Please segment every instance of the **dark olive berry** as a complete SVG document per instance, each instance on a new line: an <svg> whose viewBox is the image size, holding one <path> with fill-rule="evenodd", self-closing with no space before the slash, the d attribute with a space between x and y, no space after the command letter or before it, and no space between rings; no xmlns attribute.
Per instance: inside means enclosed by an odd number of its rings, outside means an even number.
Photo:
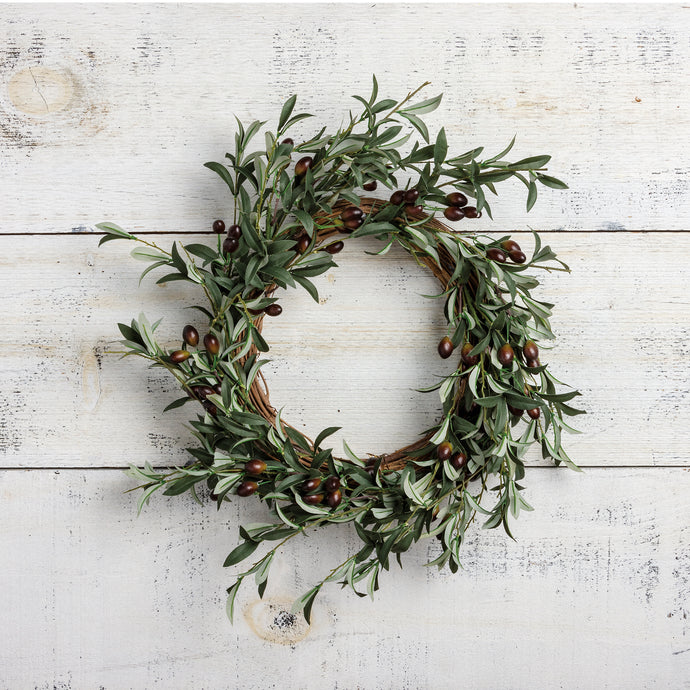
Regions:
<svg viewBox="0 0 690 690"><path fill-rule="evenodd" d="M522 416L523 412L523 410L516 408L508 403L507 407L511 414L515 416Z"/></svg>
<svg viewBox="0 0 690 690"><path fill-rule="evenodd" d="M499 348L497 355L499 362L504 366L508 366L512 364L514 359L514 350L510 344L506 343Z"/></svg>
<svg viewBox="0 0 690 690"><path fill-rule="evenodd" d="M215 220L213 223L212 228L214 233L219 234L223 233L225 230L225 224L223 220Z"/></svg>
<svg viewBox="0 0 690 690"><path fill-rule="evenodd" d="M197 330L191 325L186 325L183 330L183 339L188 345L195 346L199 343L199 334Z"/></svg>
<svg viewBox="0 0 690 690"><path fill-rule="evenodd" d="M358 219L363 217L364 213L360 207L354 206L350 206L343 210L340 216L341 220L345 221L353 219Z"/></svg>
<svg viewBox="0 0 690 690"><path fill-rule="evenodd" d="M419 192L416 188L412 188L404 192L404 200L406 204L414 204L419 196Z"/></svg>
<svg viewBox="0 0 690 690"><path fill-rule="evenodd" d="M531 368L535 368L539 366L540 366L539 363L538 359L527 359L526 363L527 367Z"/></svg>
<svg viewBox="0 0 690 690"><path fill-rule="evenodd" d="M248 313L254 316L264 313L264 309L259 309L247 308Z"/></svg>
<svg viewBox="0 0 690 690"><path fill-rule="evenodd" d="M303 482L302 487L303 491L308 492L314 491L320 486L322 481L320 477L314 477L307 480Z"/></svg>
<svg viewBox="0 0 690 690"><path fill-rule="evenodd" d="M294 142L292 138L287 137L281 141L281 144L286 144L292 146L294 145Z"/></svg>
<svg viewBox="0 0 690 690"><path fill-rule="evenodd" d="M449 193L445 198L446 202L447 203L452 206L459 207L463 207L467 205L468 201L467 197L463 194L459 192Z"/></svg>
<svg viewBox="0 0 690 690"><path fill-rule="evenodd" d="M216 394L213 388L207 385L200 385L198 386L194 386L192 389L195 395L200 399L204 399L210 395Z"/></svg>
<svg viewBox="0 0 690 690"><path fill-rule="evenodd" d="M332 492L341 487L340 479L335 476L331 476L326 479L324 483L324 490L328 492Z"/></svg>
<svg viewBox="0 0 690 690"><path fill-rule="evenodd" d="M506 240L501 243L501 247L507 252L520 251L521 249L519 244L513 240Z"/></svg>
<svg viewBox="0 0 690 690"><path fill-rule="evenodd" d="M399 205L403 203L404 199L404 191L398 190L391 195L390 199L390 203L394 205Z"/></svg>
<svg viewBox="0 0 690 690"><path fill-rule="evenodd" d="M297 242L295 248L300 254L306 252L310 245L310 239L306 236L302 236Z"/></svg>
<svg viewBox="0 0 690 690"><path fill-rule="evenodd" d="M263 460L253 459L245 464L245 472L250 475L259 475L263 473L266 469L266 464Z"/></svg>
<svg viewBox="0 0 690 690"><path fill-rule="evenodd" d="M491 247L493 248L488 249L486 253L487 257L492 260L501 263L505 263L507 258L505 253L500 249L495 247Z"/></svg>
<svg viewBox="0 0 690 690"><path fill-rule="evenodd" d="M213 416L217 415L218 411L217 407L212 403L208 401L203 401L203 405L209 414Z"/></svg>
<svg viewBox="0 0 690 690"><path fill-rule="evenodd" d="M363 184L363 189L367 191L372 191L376 190L377 186L377 181L373 180Z"/></svg>
<svg viewBox="0 0 690 690"><path fill-rule="evenodd" d="M186 361L190 357L190 353L185 350L178 350L171 353L170 357L170 361L174 363L180 363Z"/></svg>
<svg viewBox="0 0 690 690"><path fill-rule="evenodd" d="M529 417L536 420L540 417L540 408L537 407L526 411Z"/></svg>
<svg viewBox="0 0 690 690"><path fill-rule="evenodd" d="M476 365L479 361L479 355L469 355L474 346L470 343L465 343L461 350L461 356L462 360L466 365L471 366Z"/></svg>
<svg viewBox="0 0 690 690"><path fill-rule="evenodd" d="M438 343L438 352L441 358L446 359L450 357L452 353L454 348L451 340L447 335Z"/></svg>
<svg viewBox="0 0 690 690"><path fill-rule="evenodd" d="M534 341L529 340L524 343L523 349L523 353L526 359L537 360L539 355L539 351L538 347Z"/></svg>
<svg viewBox="0 0 690 690"><path fill-rule="evenodd" d="M448 441L441 443L437 448L437 456L439 460L444 461L450 459L453 451L452 446Z"/></svg>
<svg viewBox="0 0 690 690"><path fill-rule="evenodd" d="M463 208L463 209L465 216L466 217L471 219L476 218L480 216L480 214L476 208L477 207L467 206Z"/></svg>
<svg viewBox="0 0 690 690"><path fill-rule="evenodd" d="M264 311L268 316L275 317L279 316L283 311L281 306L277 303L273 303L264 309Z"/></svg>
<svg viewBox="0 0 690 690"><path fill-rule="evenodd" d="M341 241L337 241L333 243L328 245L323 249L327 252L332 255L339 253L344 247L344 243Z"/></svg>
<svg viewBox="0 0 690 690"><path fill-rule="evenodd" d="M219 497L219 496L212 491L209 496L210 500L215 501L217 501Z"/></svg>
<svg viewBox="0 0 690 690"><path fill-rule="evenodd" d="M217 337L213 334L210 333L205 335L203 340L204 346L207 352L211 354L218 354L220 347L220 343Z"/></svg>
<svg viewBox="0 0 690 690"><path fill-rule="evenodd" d="M444 211L444 215L447 220L452 221L458 221L464 218L464 212L461 208L454 206L448 206Z"/></svg>
<svg viewBox="0 0 690 690"><path fill-rule="evenodd" d="M258 484L254 481L248 480L239 484L237 491L237 494L242 497L246 497L250 496L255 493L258 489Z"/></svg>
<svg viewBox="0 0 690 690"><path fill-rule="evenodd" d="M304 176L311 167L313 163L313 158L309 156L306 156L297 161L295 168L295 175L299 177Z"/></svg>
<svg viewBox="0 0 690 690"><path fill-rule="evenodd" d="M512 261L517 264L521 264L525 263L527 258L525 254L521 251L510 251L509 255Z"/></svg>
<svg viewBox="0 0 690 690"><path fill-rule="evenodd" d="M423 207L420 205L414 205L408 204L404 207L406 214L413 216L420 216L423 212Z"/></svg>
<svg viewBox="0 0 690 690"><path fill-rule="evenodd" d="M314 505L318 504L322 502L324 498L324 494L321 493L317 494L310 494L303 497L304 502L310 505Z"/></svg>
<svg viewBox="0 0 690 690"><path fill-rule="evenodd" d="M353 231L359 227L363 224L363 220L360 218L351 218L343 222L344 227L344 231Z"/></svg>
<svg viewBox="0 0 690 690"><path fill-rule="evenodd" d="M231 254L235 252L239 247L239 241L236 239L230 237L226 237L223 242L222 248L223 254Z"/></svg>
<svg viewBox="0 0 690 690"><path fill-rule="evenodd" d="M216 383L212 388L215 394L220 395L222 394L222 387L221 383Z"/></svg>
<svg viewBox="0 0 690 690"><path fill-rule="evenodd" d="M327 504L332 508L337 508L341 504L342 500L342 493L340 489L337 489L327 495Z"/></svg>
<svg viewBox="0 0 690 690"><path fill-rule="evenodd" d="M228 228L227 235L229 238L238 240L242 236L242 231L241 226L237 224L233 224Z"/></svg>
<svg viewBox="0 0 690 690"><path fill-rule="evenodd" d="M461 452L456 452L458 453L453 454L450 460L451 465L457 470L461 469L467 462L467 457L465 453Z"/></svg>

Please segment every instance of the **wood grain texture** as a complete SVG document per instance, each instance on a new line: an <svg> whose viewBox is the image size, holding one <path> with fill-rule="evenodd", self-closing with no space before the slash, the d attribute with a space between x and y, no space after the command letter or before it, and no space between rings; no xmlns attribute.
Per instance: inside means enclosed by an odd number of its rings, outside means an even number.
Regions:
<svg viewBox="0 0 690 690"><path fill-rule="evenodd" d="M245 689L421 690L466 687L476 690L573 689L690 690L690 508L690 404L690 306L686 265L690 247L690 105L688 86L690 9L682 5L573 5L312 5L0 5L0 469L0 666L0 690ZM290 94L318 118L301 124L297 137L342 120L356 93L367 93L375 71L384 95L400 96L429 79L428 96L444 91L443 105L428 118L432 133L445 124L452 151L485 144L493 154L517 133L516 156L552 153L551 172L571 184L567 192L544 191L528 216L522 185L507 186L493 205L496 223L481 218L473 230L520 231L519 242L529 247L528 225L539 229L574 273L545 275L538 296L555 304L556 348L543 355L558 377L580 388L588 415L575 420L584 434L566 439L573 458L587 469L584 474L540 466L527 468L526 497L536 509L514 524L517 544L498 531L472 530L465 547L465 570L455 575L422 567L438 547L425 542L410 554L404 571L386 572L374 603L330 587L316 603L312 626L289 614L289 602L357 546L348 525L328 529L293 543L276 564L263 602L249 586L240 593L237 625L224 618L224 591L233 578L220 564L236 543L238 523L266 518L253 498L216 509L184 498L155 498L138 520L131 480L112 468L147 461L160 466L186 461L188 407L162 415L161 409L178 395L172 381L139 361L105 354L118 335L115 324L137 315L163 316L162 340L175 344L193 294L185 285L136 285L142 265L129 259L126 242L97 247L94 223L111 218L131 230L161 233L160 242L212 240L194 235L232 212L225 188L202 164L222 157L234 138L233 112L245 121L272 117ZM439 305L418 296L436 291L434 279L400 254L369 258L370 240L351 244L337 257L341 267L318 279L322 305L297 290L280 297L285 313L265 326L273 361L267 372L273 399L291 422L309 433L335 423L359 453L384 451L413 439L437 414L436 397L411 391L444 371L434 349L445 328Z"/></svg>
<svg viewBox="0 0 690 690"><path fill-rule="evenodd" d="M135 230L204 230L217 215L227 215L229 200L221 183L201 163L220 159L232 142L235 112L243 121L277 116L283 100L298 92L301 106L319 117L303 124L296 137L337 124L356 103L349 95L369 91L372 72L380 77L382 95L399 97L426 80L434 81L428 93L445 92L443 106L429 118L432 131L445 124L451 150L463 151L482 144L495 154L517 133L516 156L552 153L552 171L572 186L567 193L544 190L542 200L528 217L521 183L509 184L496 208L498 222L522 229L528 223L541 230L684 230L690 221L690 108L688 80L690 10L681 5L464 5L325 5L239 5L39 6L10 5L0 7L0 173L4 182L0 232L89 232L101 217L116 215Z"/></svg>
<svg viewBox="0 0 690 690"><path fill-rule="evenodd" d="M139 272L146 266L128 256L133 244L118 241L98 248L95 237L0 237L0 307L6 315L4 355L0 360L4 398L1 403L0 464L6 466L119 466L147 461L160 465L185 462L184 446L193 440L182 426L196 411L192 405L162 415L161 410L180 393L168 372L147 369L146 361L104 353L117 349L117 321L128 323L143 310L152 322L162 316L161 342L175 348L186 321L203 326L185 307L203 301L203 295L177 283L157 287L152 273L137 290ZM684 261L690 249L690 234L627 234L623 243L619 234L553 234L542 236L571 265L572 274L540 272L543 284L534 295L557 305L552 324L558 337L551 351L542 346L542 361L549 363L558 378L582 390L581 404L590 414L574 419L582 434L566 439L574 461L587 465L688 465L687 442L690 419L690 349L690 312ZM344 427L332 440L339 451L345 438L357 453L383 453L410 442L436 420L441 405L436 393L415 393L452 368L454 360L440 361L435 347L446 331L441 302L420 297L439 291L435 279L400 250L379 258L365 255L380 246L372 239L351 241L337 258L339 267L316 279L322 303L317 306L303 289L278 293L285 312L279 318L266 320L265 334L272 348L266 368L273 404L285 408L285 418L312 437L328 425ZM163 248L188 237L160 237ZM520 241L527 250L532 238L521 234Z"/></svg>
<svg viewBox="0 0 690 690"><path fill-rule="evenodd" d="M311 629L289 615L288 603L357 545L348 526L320 531L291 544L280 556L262 603L249 583L239 594L237 624L231 628L223 611L224 590L232 580L232 571L221 569L223 557L235 544L237 522L261 520L265 515L255 499L239 500L218 513L210 502L200 507L187 498L156 498L137 520L134 495L121 493L131 481L116 471L0 472L0 550L22 557L8 559L0 571L4 625L0 627L0 688L282 688L451 689L460 686L478 689L564 688L689 688L690 636L688 597L690 558L689 510L690 473L687 469L591 470L583 475L564 470L529 469L527 498L536 508L515 524L517 544L498 531L474 530L465 547L465 570L454 575L422 565L438 551L435 543L424 542L408 556L403 572L396 566L382 577L382 588L373 602L332 586L316 601Z"/></svg>

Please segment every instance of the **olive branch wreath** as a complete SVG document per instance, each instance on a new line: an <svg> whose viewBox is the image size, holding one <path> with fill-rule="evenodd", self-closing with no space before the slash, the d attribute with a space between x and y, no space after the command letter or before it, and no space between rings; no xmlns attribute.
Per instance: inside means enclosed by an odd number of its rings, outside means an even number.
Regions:
<svg viewBox="0 0 690 690"><path fill-rule="evenodd" d="M126 473L140 483L139 512L157 490L175 496L188 491L201 504L197 486L204 482L218 508L233 497L258 496L269 508L273 521L239 526L240 543L225 559L224 566L239 564L266 542L271 547L227 588L227 614L232 621L237 592L244 579L253 576L259 595L263 596L274 556L283 545L308 529L325 524L352 522L362 547L329 572L293 604L309 621L313 602L325 583L338 582L364 597L378 589L380 572L390 567L392 553L402 568L401 554L422 538L437 537L441 553L428 564L457 571L461 564L460 548L469 526L480 513L486 529L502 526L511 537L508 518L533 509L522 496L525 452L537 442L544 457L578 470L561 445L562 431L575 431L563 418L584 412L568 405L578 391L557 392L558 381L539 358L538 340L554 338L549 322L552 306L531 296L539 283L530 270L570 271L534 233L535 248L529 260L515 240L456 232L435 216L454 223L492 213L484 190L497 194L495 184L515 177L527 186L527 211L536 202L538 185L565 190L567 185L544 172L550 156L540 155L510 163L505 160L515 141L494 157L481 158L483 147L449 158L445 130L441 128L432 144L423 116L439 107L442 95L416 102L415 97L427 82L401 100L379 99L376 76L369 99L354 95L363 108L333 134L324 129L298 144L286 132L311 114L293 114L296 95L283 104L275 132L265 131L265 149L249 151L249 144L267 122L255 121L245 128L238 118L234 153L226 153L226 163L205 163L228 186L234 202L233 223L213 222L218 245L173 243L170 252L109 222L96 226L105 233L99 244L120 238L139 242L131 255L150 264L141 275L162 267L169 271L156 282L187 281L200 286L207 303L193 306L201 315L203 337L191 323L183 328L180 349L163 348L155 339L159 322L151 324L143 314L129 325L119 323L123 356L138 355L175 376L185 394L165 410L193 402L204 406L191 425L199 446L187 449L193 458L187 464L163 470L130 466ZM326 427L312 440L290 425L270 403L261 354L270 350L262 334L263 318L281 315L276 289L301 286L318 302L318 292L311 279L336 266L333 258L348 240L371 235L384 243L378 255L398 244L439 280L448 328L437 349L443 359L459 354L457 369L423 391L439 391L442 418L411 444L390 453L360 458L344 443L345 457L337 457L323 442L340 427ZM360 195L357 191L373 192L380 186L393 191L389 198ZM420 136L405 153L401 151L415 132Z"/></svg>

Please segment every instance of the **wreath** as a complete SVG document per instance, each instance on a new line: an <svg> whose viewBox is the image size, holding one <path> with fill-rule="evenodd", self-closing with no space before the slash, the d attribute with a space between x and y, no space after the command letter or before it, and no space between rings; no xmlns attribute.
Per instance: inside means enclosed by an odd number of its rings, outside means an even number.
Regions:
<svg viewBox="0 0 690 690"><path fill-rule="evenodd" d="M311 114L294 114L296 95L283 104L275 131L265 131L263 150L248 147L267 122L237 123L233 153L226 153L226 163L205 163L227 185L234 203L231 224L215 220L216 245L173 243L170 252L111 223L99 223L103 242L124 238L138 243L131 255L149 263L141 277L160 267L167 271L157 282L186 281L196 284L206 300L196 308L201 324L184 326L180 347L166 348L156 340L158 322L151 323L143 316L119 327L123 337L121 355L141 357L175 376L184 394L165 410L191 403L201 406L190 426L198 442L188 463L165 470L131 466L127 473L140 483L139 512L157 490L169 496L190 492L199 503L208 496L219 508L227 501L256 496L268 506L272 521L239 526L240 543L226 558L224 566L235 566L266 544L269 548L228 587L227 612L231 621L238 588L251 575L263 597L274 556L282 546L305 530L333 523L352 523L362 546L295 601L294 610L309 620L313 602L325 583L338 582L364 597L378 589L380 574L421 538L437 538L439 555L428 564L457 571L461 564L460 548L471 523L482 514L485 528L503 527L510 536L509 517L533 509L522 496L525 452L537 442L545 459L577 469L561 445L562 431L574 431L564 418L583 412L568 405L578 391L557 392L558 381L541 360L538 341L554 338L549 323L552 305L533 297L536 270L569 271L535 232L531 258L512 238L469 234L467 225L484 213L492 217L486 191L496 194L496 184L515 177L527 187L527 211L536 202L538 184L555 189L568 188L562 181L545 173L547 154L506 162L515 139L499 154L482 158L483 147L450 157L443 127L432 142L422 116L438 108L442 95L420 101L415 98L427 82L401 100L379 99L376 77L369 99L354 95L363 110L331 134L324 128L308 139L294 141L287 132ZM336 266L334 258L347 241L367 235L382 241L381 255L397 244L438 278L448 324L446 336L437 344L440 358L457 357L457 369L421 391L437 391L443 411L438 422L410 444L386 454L360 457L345 444L342 458L324 443L339 427L328 427L311 439L285 421L271 403L262 370L269 347L262 334L263 320L282 314L276 289L301 286L318 302L317 289L311 279Z"/></svg>

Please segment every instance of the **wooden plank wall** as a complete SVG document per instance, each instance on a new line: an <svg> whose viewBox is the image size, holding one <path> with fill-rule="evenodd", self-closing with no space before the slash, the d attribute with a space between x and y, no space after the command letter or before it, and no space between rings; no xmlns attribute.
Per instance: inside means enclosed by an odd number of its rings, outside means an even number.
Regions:
<svg viewBox="0 0 690 690"><path fill-rule="evenodd" d="M687 257L690 250L690 9L681 5L398 5L34 5L0 5L0 552L0 688L366 688L690 688L690 459L690 367ZM158 242L201 240L215 218L230 216L230 199L202 162L221 159L233 138L234 119L269 118L292 92L324 124L337 124L353 103L348 95L367 92L375 71L383 92L397 98L427 79L445 100L430 120L432 131L445 124L452 151L483 144L496 152L517 132L516 156L551 153L551 171L571 184L567 193L544 190L533 212L525 214L523 187L508 185L494 205L496 222L483 218L471 227L481 231L514 231L528 247L530 225L572 266L573 274L545 274L540 297L556 303L554 349L545 354L557 375L579 387L589 413L568 446L584 474L548 467L535 455L527 474L527 498L537 509L515 524L517 544L496 531L474 533L467 544L465 569L455 576L423 567L435 545L423 545L383 578L381 594L371 603L331 587L316 604L312 626L287 614L291 600L356 544L348 527L327 530L291 546L279 562L263 602L249 589L240 594L235 627L224 618L224 589L233 579L220 565L236 541L237 523L263 519L261 506L250 500L216 510L186 498L155 499L137 520L135 498L121 469L131 462L164 466L185 461L187 411L160 412L176 395L171 381L140 363L106 354L117 334L114 324L143 312L164 319L161 332L173 343L187 319L188 288L136 283L142 266L130 260L125 244L98 247L94 224L109 218L134 231L161 233ZM440 306L418 295L435 291L434 280L399 254L367 257L375 242L353 241L338 258L339 268L320 278L321 305L292 290L281 298L285 314L266 326L273 361L268 372L273 401L305 432L336 423L357 452L381 452L413 439L438 414L435 398L412 391L443 371L434 349L444 326Z"/></svg>

